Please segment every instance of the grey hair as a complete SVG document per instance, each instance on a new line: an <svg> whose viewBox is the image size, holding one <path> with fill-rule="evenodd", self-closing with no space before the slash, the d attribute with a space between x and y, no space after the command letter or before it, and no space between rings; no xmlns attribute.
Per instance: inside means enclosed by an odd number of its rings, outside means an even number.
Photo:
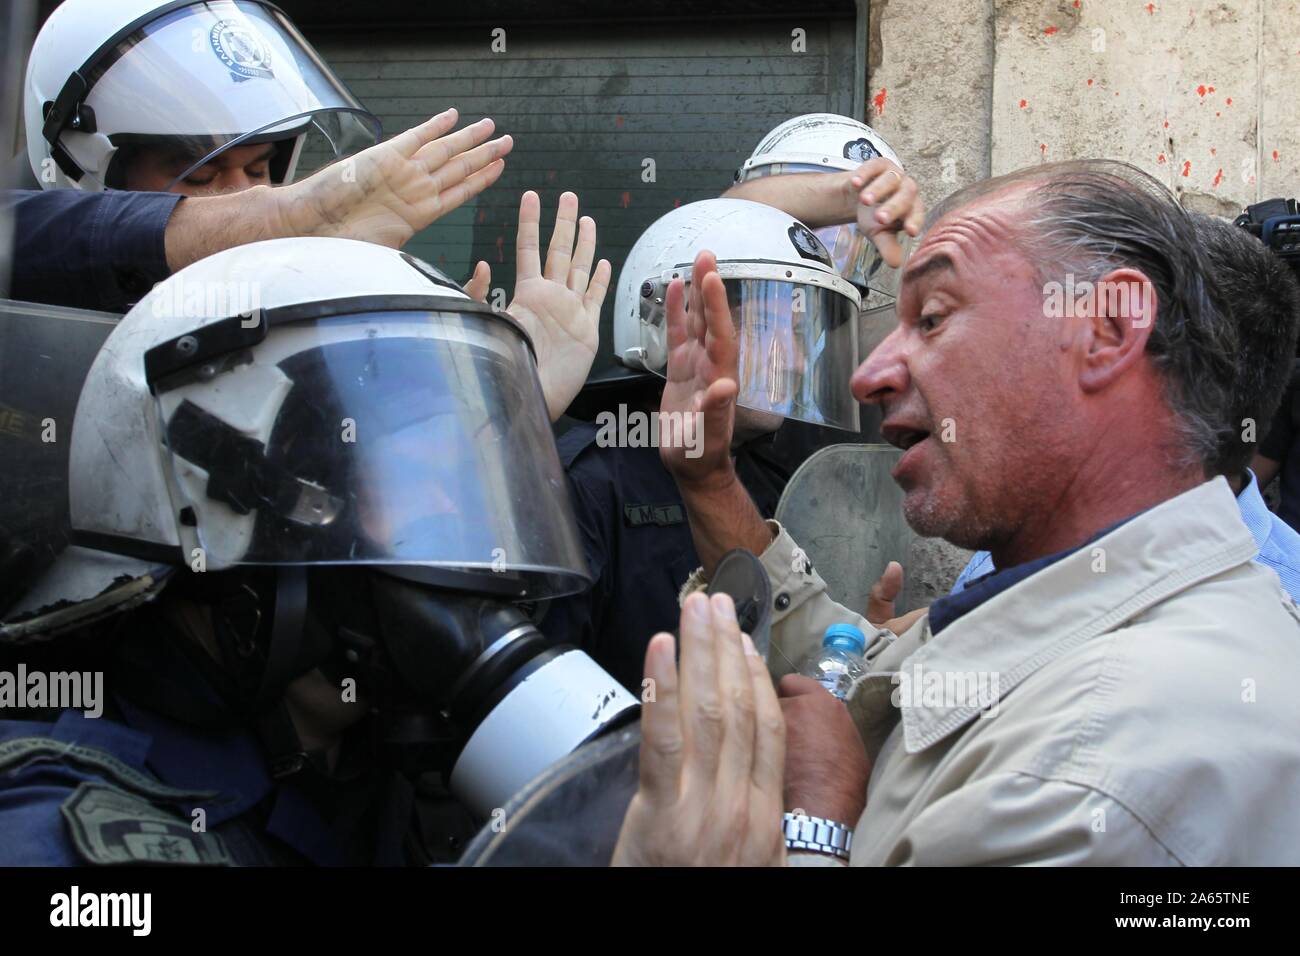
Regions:
<svg viewBox="0 0 1300 956"><path fill-rule="evenodd" d="M1210 271L1192 218L1162 184L1132 165L1106 159L1044 164L973 185L946 198L929 218L931 224L972 201L1002 192L1013 193L1022 204L1024 228L1019 231L1018 248L1036 268L1043 283L1072 273L1076 281L1094 282L1117 268L1132 268L1144 273L1156 291L1158 306L1146 351L1163 380L1165 399L1180 425L1174 456L1179 466L1198 464L1210 475L1230 424L1236 370L1237 332Z"/></svg>

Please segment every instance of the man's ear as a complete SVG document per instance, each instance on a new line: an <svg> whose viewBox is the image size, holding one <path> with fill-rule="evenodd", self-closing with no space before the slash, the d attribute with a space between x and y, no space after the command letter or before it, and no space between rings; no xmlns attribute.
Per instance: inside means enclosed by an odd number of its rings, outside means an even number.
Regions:
<svg viewBox="0 0 1300 956"><path fill-rule="evenodd" d="M1112 270L1096 281L1093 291L1093 302L1086 323L1088 346L1080 372L1080 386L1086 392L1096 392L1108 387L1142 359L1157 316L1158 304L1154 284L1139 270L1128 268Z"/></svg>

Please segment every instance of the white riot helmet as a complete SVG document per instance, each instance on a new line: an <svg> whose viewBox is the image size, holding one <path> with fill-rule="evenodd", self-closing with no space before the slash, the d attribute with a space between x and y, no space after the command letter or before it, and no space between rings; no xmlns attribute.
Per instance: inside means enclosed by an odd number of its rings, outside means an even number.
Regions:
<svg viewBox="0 0 1300 956"><path fill-rule="evenodd" d="M903 168L899 158L880 135L869 126L847 117L825 112L795 117L780 124L765 136L735 174L738 183L765 176L794 173L852 171L871 159L882 156ZM819 228L816 233L830 251L838 272L862 290L866 290L882 264L878 251L853 223Z"/></svg>
<svg viewBox="0 0 1300 956"><path fill-rule="evenodd" d="M69 502L74 541L81 546L140 559L221 570L243 565L380 564L420 581L472 590L474 582L487 582L489 592L535 598L580 590L589 579L526 333L506 314L474 301L436 269L406 254L366 242L304 237L237 246L195 263L155 287L114 329L90 369L78 404L71 437ZM549 489L552 501L540 511L534 504Z"/></svg>
<svg viewBox="0 0 1300 956"><path fill-rule="evenodd" d="M30 165L42 188L76 188L93 191L121 185L124 159L140 148L161 148L178 172L171 186L231 147L272 142L281 145L271 160L271 183L286 184L300 171L313 169L379 141L380 121L362 107L279 9L263 0L209 0L205 2L159 2L155 0L65 0L48 18L32 46L25 83L24 116Z"/></svg>
<svg viewBox="0 0 1300 956"><path fill-rule="evenodd" d="M694 257L705 248L716 255L740 339L738 405L754 410L853 431L859 428L858 407L848 388L857 361L859 293L835 271L829 252L809 227L774 207L748 201L722 198L695 202L675 209L652 224L635 243L620 272L615 297L614 350L622 364L666 376L667 361L665 295L669 282L678 277L690 282Z"/></svg>

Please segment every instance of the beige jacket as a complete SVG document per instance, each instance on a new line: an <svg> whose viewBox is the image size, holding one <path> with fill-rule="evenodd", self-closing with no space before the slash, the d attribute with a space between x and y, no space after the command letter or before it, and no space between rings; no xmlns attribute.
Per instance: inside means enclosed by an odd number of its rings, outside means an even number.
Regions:
<svg viewBox="0 0 1300 956"><path fill-rule="evenodd" d="M779 678L817 644L828 623L855 622L869 635L872 674L859 684L849 706L874 762L866 809L855 829L852 865L932 864L1255 865L1300 863L1300 614L1271 570L1251 560L1257 549L1226 482L1219 477L1150 510L1082 549L992 598L933 637L926 617L896 641L830 599L819 576L802 562L784 530L762 556L777 596L771 668ZM832 862L827 857L797 854L791 862Z"/></svg>

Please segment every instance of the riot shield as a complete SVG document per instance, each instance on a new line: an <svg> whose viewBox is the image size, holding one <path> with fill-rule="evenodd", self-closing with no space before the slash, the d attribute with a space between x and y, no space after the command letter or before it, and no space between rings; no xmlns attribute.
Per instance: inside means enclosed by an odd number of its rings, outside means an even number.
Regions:
<svg viewBox="0 0 1300 956"><path fill-rule="evenodd" d="M71 431L81 388L97 352L119 319L116 315L0 299L0 487L5 491L0 497L0 619L68 546L71 534L68 511L68 472Z"/></svg>
<svg viewBox="0 0 1300 956"><path fill-rule="evenodd" d="M903 519L902 491L889 475L902 451L887 445L841 444L825 448L812 455L793 475L781 497L776 516L825 581L831 598L861 614L866 608L870 590L891 559L910 567L908 555L916 536ZM897 601L895 611L898 615L909 609Z"/></svg>
<svg viewBox="0 0 1300 956"><path fill-rule="evenodd" d="M543 772L500 809L466 849L458 864L464 866L604 866L609 865L624 816L638 785L638 758L641 737L639 723L588 743Z"/></svg>

